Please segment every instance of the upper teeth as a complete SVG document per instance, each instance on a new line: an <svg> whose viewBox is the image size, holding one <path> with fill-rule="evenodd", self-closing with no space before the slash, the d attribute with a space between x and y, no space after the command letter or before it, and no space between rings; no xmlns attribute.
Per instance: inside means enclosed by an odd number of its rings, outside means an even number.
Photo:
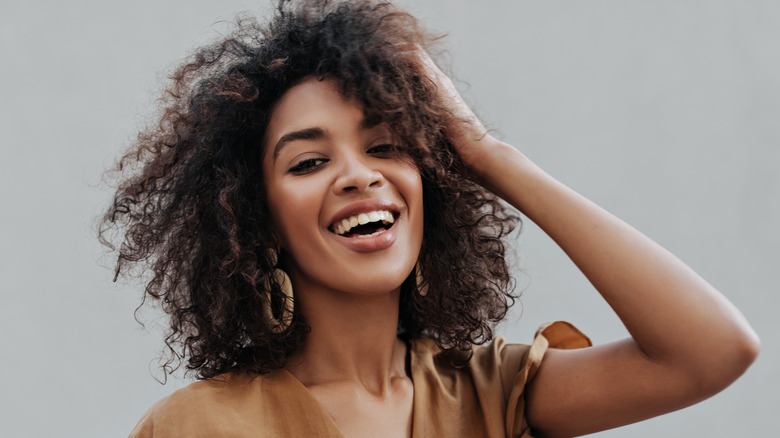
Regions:
<svg viewBox="0 0 780 438"><path fill-rule="evenodd" d="M364 225L373 222L384 221L391 224L394 222L394 218L391 212L384 210L377 210L348 217L336 222L333 227L335 232L340 235L344 235L353 228L359 225Z"/></svg>

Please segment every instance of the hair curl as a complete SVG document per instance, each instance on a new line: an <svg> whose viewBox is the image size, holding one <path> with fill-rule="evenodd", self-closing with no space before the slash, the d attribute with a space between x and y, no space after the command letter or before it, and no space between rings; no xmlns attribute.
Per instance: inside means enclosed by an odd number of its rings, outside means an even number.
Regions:
<svg viewBox="0 0 780 438"><path fill-rule="evenodd" d="M309 328L296 308L290 328L276 334L264 316L266 283L274 270L267 249L277 247L269 230L270 217L261 176L264 131L275 102L292 86L309 75L336 78L344 95L362 102L367 118L387 124L419 168L423 180L424 234L419 262L429 293L423 297L416 293L412 275L402 286L398 334L410 337L429 336L445 349L467 350L492 338L494 324L503 318L514 299L502 238L512 230L519 219L506 211L498 199L466 177L464 167L443 133L452 116L436 98L436 84L422 73L409 46L429 47L435 39L421 30L412 16L385 2L312 0L300 2L281 1L270 24L262 27L252 18L240 17L233 32L221 40L198 50L175 71L162 99L159 121L143 131L114 169L120 181L112 203L99 226L100 241L118 252L115 276L126 275L133 266L151 274L143 298L158 301L171 320L166 342L168 355L163 370L168 374L186 360L186 368L205 379L236 368L262 374L284 366L289 355L302 345ZM285 298L276 286L271 288L271 308L278 314ZM108 237L118 231L119 243Z"/></svg>

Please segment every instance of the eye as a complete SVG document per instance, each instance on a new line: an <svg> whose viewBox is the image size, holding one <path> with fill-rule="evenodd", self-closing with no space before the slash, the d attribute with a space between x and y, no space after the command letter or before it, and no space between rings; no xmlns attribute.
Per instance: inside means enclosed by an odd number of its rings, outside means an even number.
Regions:
<svg viewBox="0 0 780 438"><path fill-rule="evenodd" d="M368 149L366 153L377 155L394 155L397 151L396 147L392 144L379 144Z"/></svg>
<svg viewBox="0 0 780 438"><path fill-rule="evenodd" d="M329 160L322 158L312 158L303 160L297 163L288 170L289 173L298 174L303 174L311 172L315 170L319 167L327 162Z"/></svg>

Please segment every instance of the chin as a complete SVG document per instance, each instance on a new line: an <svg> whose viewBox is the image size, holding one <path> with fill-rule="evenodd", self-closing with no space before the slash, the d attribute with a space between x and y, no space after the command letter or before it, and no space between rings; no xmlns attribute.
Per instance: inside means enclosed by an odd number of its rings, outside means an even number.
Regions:
<svg viewBox="0 0 780 438"><path fill-rule="evenodd" d="M413 269L413 265L408 270L404 269L393 272L382 272L381 274L369 275L364 271L356 276L352 276L357 280L348 283L336 288L352 294L361 295L380 295L398 291Z"/></svg>

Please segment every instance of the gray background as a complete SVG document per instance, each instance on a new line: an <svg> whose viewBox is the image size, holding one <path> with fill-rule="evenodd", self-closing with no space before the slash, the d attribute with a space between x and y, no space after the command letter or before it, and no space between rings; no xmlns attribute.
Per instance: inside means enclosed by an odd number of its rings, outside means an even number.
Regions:
<svg viewBox="0 0 780 438"><path fill-rule="evenodd" d="M759 361L728 390L695 407L636 425L598 434L605 437L777 436L778 380L778 295L780 251L780 176L780 3L772 1L441 1L414 2L413 9L429 27L450 33L445 42L463 93L499 136L522 150L550 173L639 228L684 259L740 307L764 340ZM215 38L237 11L266 9L266 1L38 1L4 0L0 5L0 288L0 368L0 433L4 436L52 436L97 437L126 435L147 407L186 382L174 379L163 387L154 380L162 320L146 311L147 329L138 327L132 313L139 300L140 285L111 283L110 260L95 241L93 221L104 207L111 192L100 186L100 174L129 142L151 109L159 84L171 66L200 42ZM525 296L500 331L513 342L528 342L539 323L555 319L571 320L600 344L626 335L620 323L562 252L529 221L518 239L518 283Z"/></svg>

